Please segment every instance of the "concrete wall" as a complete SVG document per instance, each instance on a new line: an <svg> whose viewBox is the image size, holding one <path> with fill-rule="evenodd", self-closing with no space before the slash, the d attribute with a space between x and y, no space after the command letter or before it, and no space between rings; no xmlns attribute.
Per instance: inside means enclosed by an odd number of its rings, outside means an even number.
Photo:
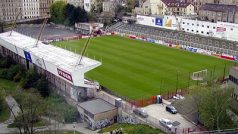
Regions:
<svg viewBox="0 0 238 134"><path fill-rule="evenodd" d="M100 113L94 116L94 120L97 121L105 119L112 120L110 119L114 119L114 117L118 115L118 110L117 109L113 109L115 110L104 112L105 113Z"/></svg>

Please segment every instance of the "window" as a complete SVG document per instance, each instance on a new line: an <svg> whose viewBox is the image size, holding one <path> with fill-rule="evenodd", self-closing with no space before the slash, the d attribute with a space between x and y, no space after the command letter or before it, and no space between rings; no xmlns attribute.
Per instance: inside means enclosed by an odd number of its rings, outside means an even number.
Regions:
<svg viewBox="0 0 238 134"><path fill-rule="evenodd" d="M205 32L201 31L202 34Z"/></svg>

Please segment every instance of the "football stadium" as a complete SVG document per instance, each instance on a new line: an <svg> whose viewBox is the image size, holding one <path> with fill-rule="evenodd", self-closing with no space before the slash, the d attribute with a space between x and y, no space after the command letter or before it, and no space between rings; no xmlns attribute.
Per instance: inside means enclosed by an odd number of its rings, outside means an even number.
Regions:
<svg viewBox="0 0 238 134"><path fill-rule="evenodd" d="M120 96L124 96L130 99L137 100L150 97L155 95L164 94L171 92L177 92L178 90L189 89L189 87L195 86L201 83L218 79L223 79L228 73L229 68L236 65L235 62L201 54L186 51L180 47L176 47L172 48L158 44L133 39L119 36L120 35L112 35L108 36L104 36L92 38L86 54L89 58L97 60L102 62L103 65L87 73L86 76L89 79L98 81L103 86ZM84 46L87 39L82 39L78 40L73 40L69 41L55 42L54 45L73 51L75 51L79 53ZM199 77L200 79L195 79Z"/></svg>

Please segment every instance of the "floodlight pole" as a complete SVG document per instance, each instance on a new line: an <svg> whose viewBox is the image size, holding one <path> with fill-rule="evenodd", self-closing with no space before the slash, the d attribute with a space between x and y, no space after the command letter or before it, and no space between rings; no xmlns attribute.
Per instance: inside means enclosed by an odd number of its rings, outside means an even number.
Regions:
<svg viewBox="0 0 238 134"><path fill-rule="evenodd" d="M45 28L46 24L48 20L48 18L45 18L42 25L39 33L37 39L35 46L36 48L38 44L38 43L41 38L43 31Z"/></svg>
<svg viewBox="0 0 238 134"><path fill-rule="evenodd" d="M85 53L89 45L89 42L92 36L94 31L92 30L88 39L85 46L82 50L81 52L81 56L80 56L78 64L80 64L84 55L85 55Z"/></svg>
<svg viewBox="0 0 238 134"><path fill-rule="evenodd" d="M15 19L13 25L12 23L11 31L9 35L10 37L12 35L13 29L16 25L18 18L21 12L21 9L20 9Z"/></svg>

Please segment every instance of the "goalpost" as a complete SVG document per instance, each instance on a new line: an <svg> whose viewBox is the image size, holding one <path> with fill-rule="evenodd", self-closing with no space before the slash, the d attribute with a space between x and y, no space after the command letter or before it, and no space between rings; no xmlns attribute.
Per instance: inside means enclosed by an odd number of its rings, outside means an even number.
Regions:
<svg viewBox="0 0 238 134"><path fill-rule="evenodd" d="M192 76L192 80L201 81L207 76L207 69L199 71L196 72L193 72L191 78Z"/></svg>

